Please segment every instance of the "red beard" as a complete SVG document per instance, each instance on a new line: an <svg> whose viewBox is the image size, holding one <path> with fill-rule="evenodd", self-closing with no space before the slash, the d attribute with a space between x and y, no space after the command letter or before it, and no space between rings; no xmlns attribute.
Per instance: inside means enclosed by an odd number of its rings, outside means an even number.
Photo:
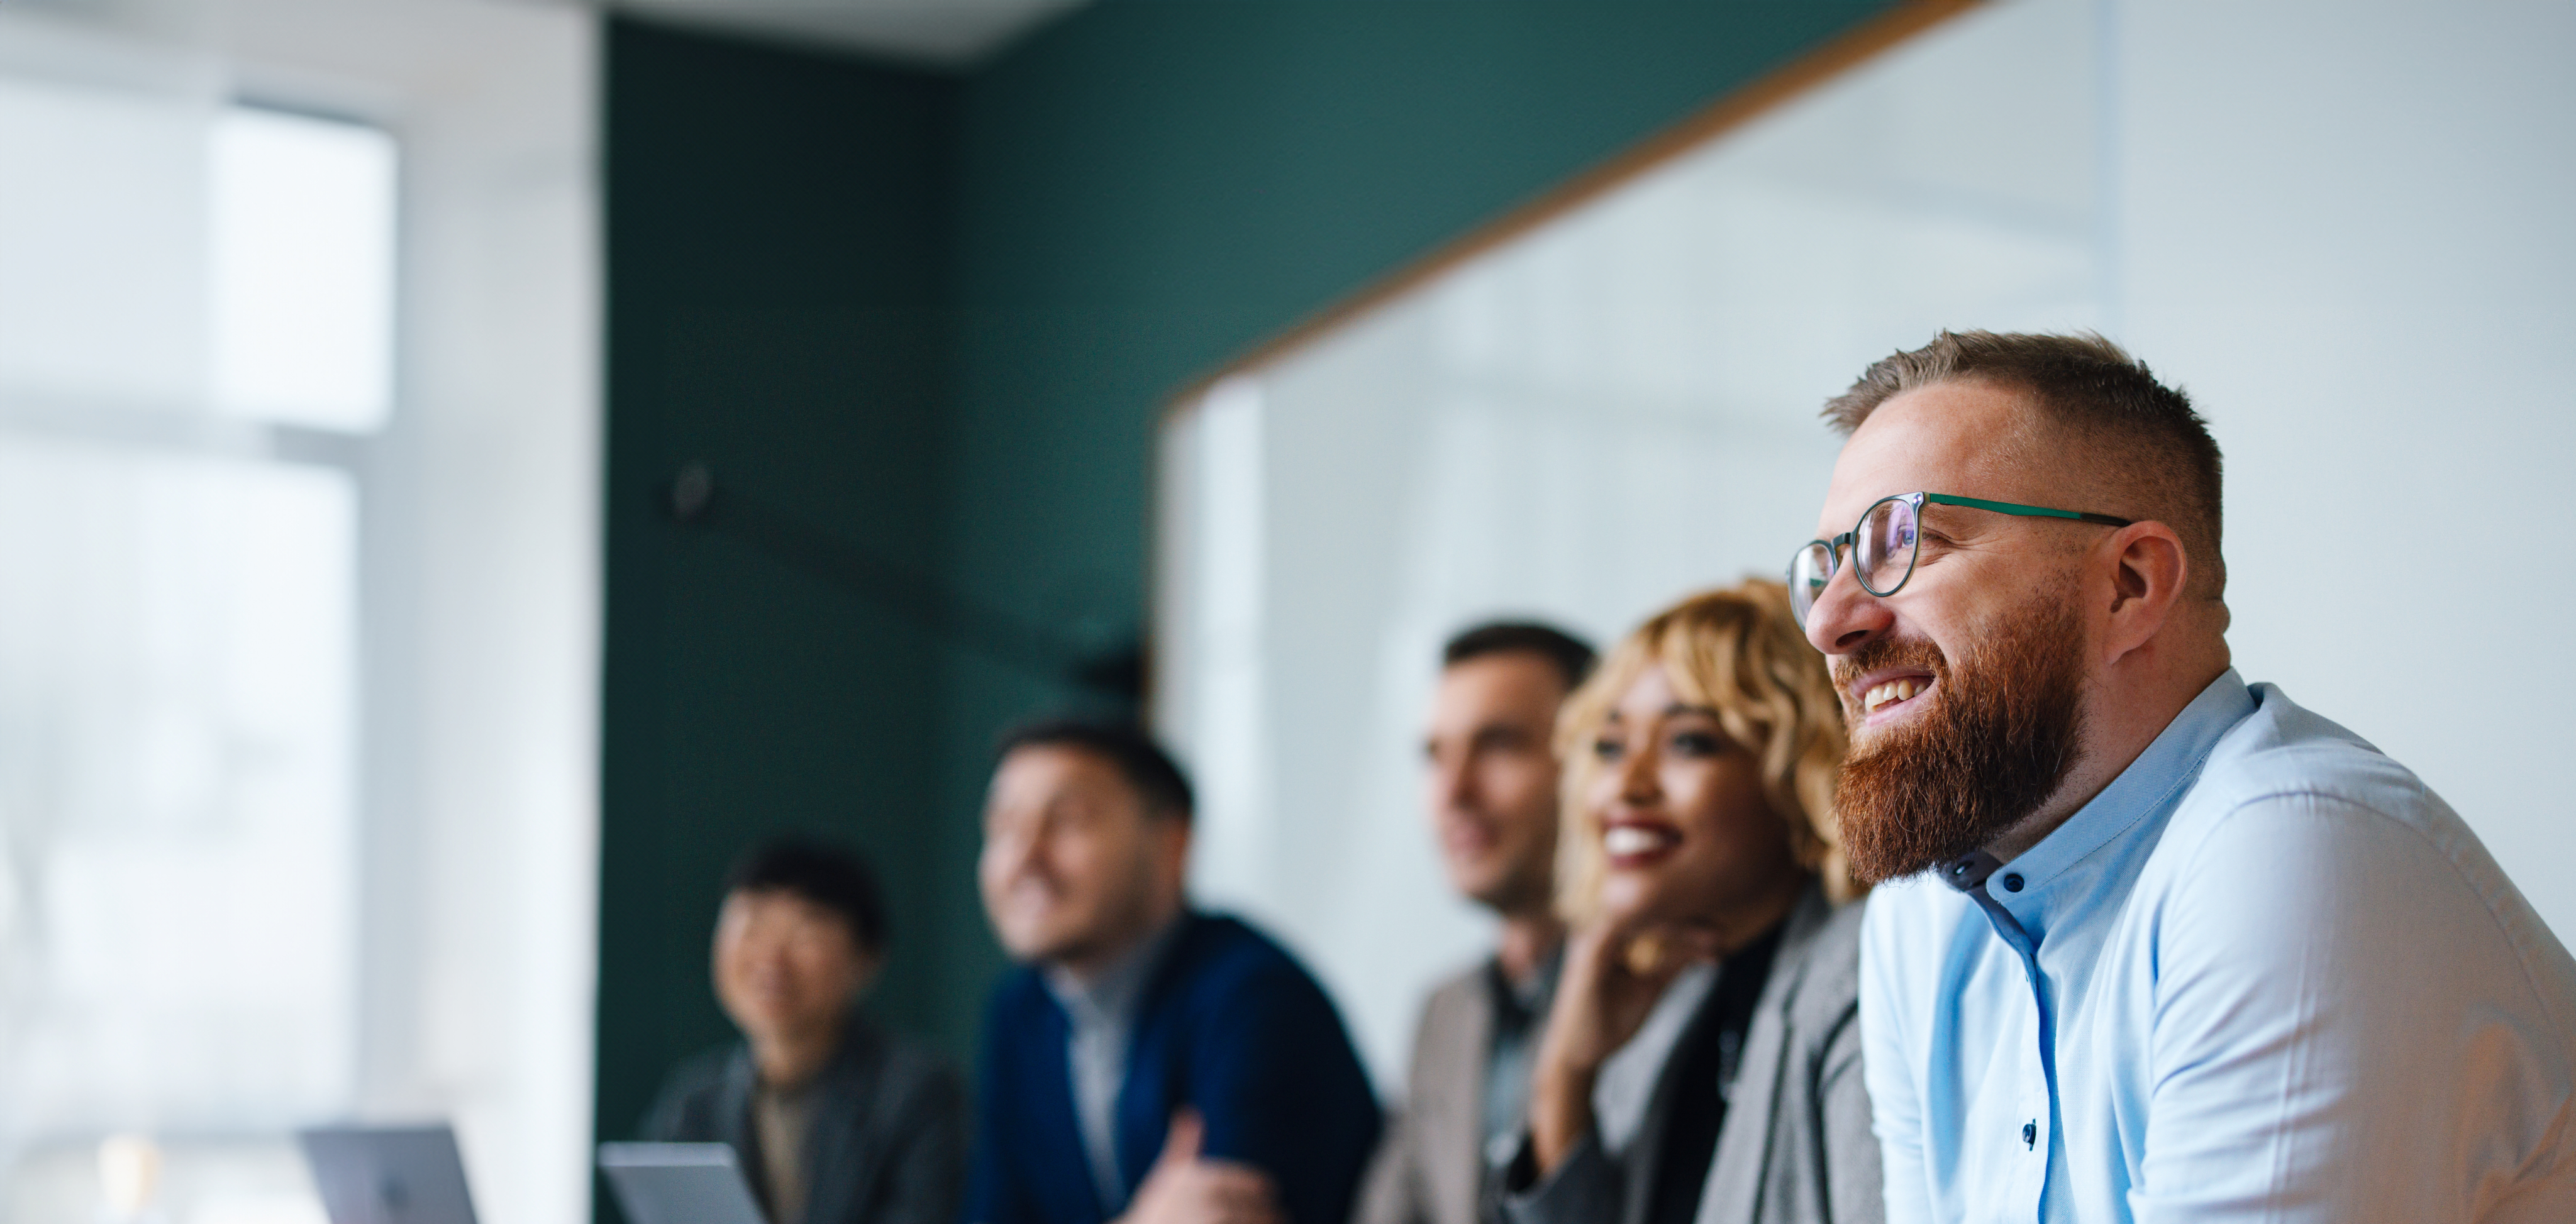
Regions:
<svg viewBox="0 0 2576 1224"><path fill-rule="evenodd" d="M1857 881L1872 884L1921 872L1984 847L2035 812L2060 786L2075 761L2082 736L2082 631L2074 605L2051 594L1989 624L1956 668L1929 642L1881 639L1834 663L1835 675L1858 740L1859 708L1847 681L1890 666L1917 666L1933 673L1932 707L1855 745L1839 777L1835 807L1850 872Z"/></svg>

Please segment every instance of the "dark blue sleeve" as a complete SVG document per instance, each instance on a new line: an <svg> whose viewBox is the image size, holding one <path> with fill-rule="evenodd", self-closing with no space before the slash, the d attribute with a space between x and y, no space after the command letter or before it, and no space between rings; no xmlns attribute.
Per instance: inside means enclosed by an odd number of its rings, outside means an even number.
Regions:
<svg viewBox="0 0 2576 1224"><path fill-rule="evenodd" d="M1006 988L996 994L986 1013L980 1059L972 1152L960 1224L1037 1224L1039 1214L1030 1208L1024 1187L1014 1173L1006 1135L1017 1116L1009 1112L1013 1100L1009 993Z"/></svg>
<svg viewBox="0 0 2576 1224"><path fill-rule="evenodd" d="M1212 982L1193 1024L1190 1099L1206 1120L1205 1154L1252 1164L1274 1177L1290 1224L1346 1224L1365 1166L1377 1143L1382 1118L1370 1084L1337 1012L1318 984L1293 962L1272 951L1236 967L1232 982Z"/></svg>

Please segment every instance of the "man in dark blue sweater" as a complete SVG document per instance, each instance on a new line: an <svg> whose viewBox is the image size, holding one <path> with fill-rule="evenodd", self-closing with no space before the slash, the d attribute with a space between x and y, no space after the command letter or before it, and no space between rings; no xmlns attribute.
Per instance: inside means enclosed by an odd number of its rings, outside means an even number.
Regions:
<svg viewBox="0 0 2576 1224"><path fill-rule="evenodd" d="M1026 727L1006 739L988 796L978 883L999 940L1022 965L998 986L987 1014L976 1143L964 1224L1343 1224L1379 1132L1380 1112L1340 1018L1318 983L1280 946L1239 920L1192 912L1183 893L1193 805L1184 775L1148 737L1121 725L1059 721Z"/></svg>

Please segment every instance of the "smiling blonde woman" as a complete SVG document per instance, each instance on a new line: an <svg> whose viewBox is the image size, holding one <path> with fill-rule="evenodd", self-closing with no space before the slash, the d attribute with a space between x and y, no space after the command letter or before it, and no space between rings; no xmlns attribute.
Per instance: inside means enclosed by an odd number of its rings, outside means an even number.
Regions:
<svg viewBox="0 0 2576 1224"><path fill-rule="evenodd" d="M1857 943L1860 909L1842 862L1832 814L1835 776L1846 746L1842 714L1822 657L1803 639L1781 583L1753 580L1681 601L1634 630L1565 706L1557 735L1566 770L1559 904L1574 929L1533 1075L1528 1140L1501 1176L1505 1224L1709 1224L1879 1221L1880 1163L1859 1062ZM1603 1067L1660 1011L1680 1023L1658 1026L1661 1066L1651 1075L1604 1078ZM1603 1117L1638 1118L1633 1134L1605 1142Z"/></svg>

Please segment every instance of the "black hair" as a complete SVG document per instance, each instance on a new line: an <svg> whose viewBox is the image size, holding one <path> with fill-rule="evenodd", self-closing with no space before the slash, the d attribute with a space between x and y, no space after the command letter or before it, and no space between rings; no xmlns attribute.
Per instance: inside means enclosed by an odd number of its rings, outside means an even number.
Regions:
<svg viewBox="0 0 2576 1224"><path fill-rule="evenodd" d="M1443 667L1453 667L1473 659L1508 653L1535 654L1557 669L1565 690L1570 693L1590 675L1597 657L1593 647L1577 636L1553 626L1535 621L1495 621L1477 625L1452 636L1443 649Z"/></svg>
<svg viewBox="0 0 2576 1224"><path fill-rule="evenodd" d="M1057 747L1086 752L1111 765L1140 797L1148 815L1171 816L1188 823L1194 816L1194 795L1187 776L1171 756L1145 732L1127 723L1083 718L1052 718L1025 723L1004 734L993 754L996 764L1022 748Z"/></svg>
<svg viewBox="0 0 2576 1224"><path fill-rule="evenodd" d="M890 934L888 917L877 881L865 858L853 849L809 836L790 835L761 842L737 860L726 876L726 893L784 891L839 915L847 925L854 945L865 954L882 952Z"/></svg>

